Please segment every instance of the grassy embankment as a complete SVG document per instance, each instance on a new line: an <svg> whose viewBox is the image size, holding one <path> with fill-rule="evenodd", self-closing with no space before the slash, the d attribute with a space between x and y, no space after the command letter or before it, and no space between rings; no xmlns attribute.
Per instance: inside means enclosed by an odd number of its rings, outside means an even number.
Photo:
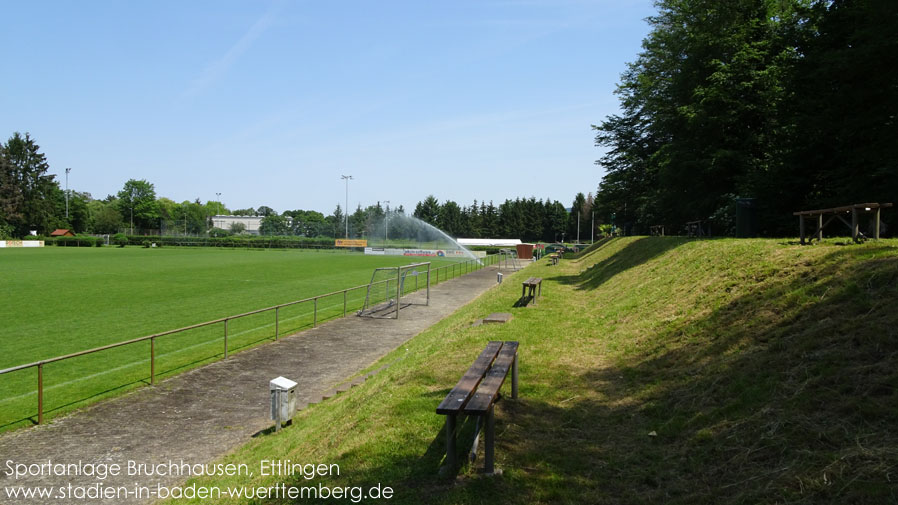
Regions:
<svg viewBox="0 0 898 505"><path fill-rule="evenodd" d="M420 259L342 253L277 250L154 248L84 248L9 249L0 251L0 287L4 299L0 310L0 369L76 352L365 284L376 267L407 264ZM44 366L45 415L51 417L149 381L150 343L142 342ZM223 323L160 338L156 342L156 378L175 374L223 356ZM0 431L35 423L37 406L37 372L36 368L0 375ZM228 346L230 353L274 338L274 311L229 321ZM313 325L311 302L280 309L278 333L284 335ZM318 300L318 321L343 315L343 295ZM365 298L365 290L356 290L347 295L347 310L357 309ZM450 261L433 257L433 268Z"/></svg>
<svg viewBox="0 0 898 505"><path fill-rule="evenodd" d="M775 240L689 240L671 237L613 239L580 258L551 268L543 262L506 279L505 283L385 357L380 363L396 362L361 387L303 411L290 428L255 439L223 460L251 464L256 476L195 480L200 485L270 486L283 482L289 485L371 486L380 483L396 489L391 503L895 503L898 498L898 335L898 241L843 246L832 242L805 248ZM437 477L444 447L443 418L433 410L489 339L520 340L520 400L502 400L497 407L497 463L505 472L499 477L480 477L477 464L462 468L456 480ZM257 465L262 458L340 464L341 477L322 479L260 477ZM539 307L514 309L521 277L535 275L546 278ZM473 320L495 311L511 311L515 318L507 324L470 327Z"/></svg>

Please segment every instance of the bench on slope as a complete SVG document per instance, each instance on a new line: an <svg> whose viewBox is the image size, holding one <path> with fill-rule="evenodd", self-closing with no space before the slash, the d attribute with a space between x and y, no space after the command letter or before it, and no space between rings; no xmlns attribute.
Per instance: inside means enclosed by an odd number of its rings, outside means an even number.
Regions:
<svg viewBox="0 0 898 505"><path fill-rule="evenodd" d="M512 375L511 398L517 398L518 381L517 366L517 357L518 341L490 341L472 365L436 409L437 414L446 415L446 469L451 473L456 469L456 426L459 415L477 416L485 430L484 467L485 474L494 474L494 434L495 428L494 405L499 398L499 392L510 370ZM473 453L475 452L480 433L475 436Z"/></svg>

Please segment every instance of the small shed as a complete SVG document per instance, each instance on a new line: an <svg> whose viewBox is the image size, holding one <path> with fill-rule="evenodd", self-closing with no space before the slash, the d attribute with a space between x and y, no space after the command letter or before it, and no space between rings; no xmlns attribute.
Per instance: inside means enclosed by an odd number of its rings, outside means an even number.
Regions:
<svg viewBox="0 0 898 505"><path fill-rule="evenodd" d="M71 230L67 229L56 229L49 235L52 237L72 236L76 236L75 235Z"/></svg>
<svg viewBox="0 0 898 505"><path fill-rule="evenodd" d="M533 257L534 244L526 243L516 244L517 256L520 259L532 259Z"/></svg>

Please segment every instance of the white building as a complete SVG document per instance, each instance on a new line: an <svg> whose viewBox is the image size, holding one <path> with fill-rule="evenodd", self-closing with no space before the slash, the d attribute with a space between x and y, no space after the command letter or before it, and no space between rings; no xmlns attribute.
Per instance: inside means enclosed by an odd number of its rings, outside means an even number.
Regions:
<svg viewBox="0 0 898 505"><path fill-rule="evenodd" d="M515 247L517 245L522 243L520 239L491 239L487 238L483 239L463 238L458 238L457 241L460 245L467 247L471 246L492 247Z"/></svg>
<svg viewBox="0 0 898 505"><path fill-rule="evenodd" d="M245 226L245 233L256 235L260 235L259 231L263 217L259 216L243 216L221 215L216 215L212 217L213 227L225 230L230 230L232 224L241 223Z"/></svg>

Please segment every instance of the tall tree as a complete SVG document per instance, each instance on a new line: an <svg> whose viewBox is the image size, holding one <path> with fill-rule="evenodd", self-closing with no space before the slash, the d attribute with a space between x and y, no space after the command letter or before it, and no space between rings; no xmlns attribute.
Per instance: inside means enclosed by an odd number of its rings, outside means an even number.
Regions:
<svg viewBox="0 0 898 505"><path fill-rule="evenodd" d="M100 234L113 234L118 233L123 223L122 217L116 204L97 200L93 200L88 203L88 207L90 215L90 219L88 228L91 233Z"/></svg>
<svg viewBox="0 0 898 505"><path fill-rule="evenodd" d="M129 230L133 227L135 234L141 229L154 229L159 228L160 213L153 184L145 180L130 179L125 184L123 188L117 195L117 200L119 211L129 224Z"/></svg>
<svg viewBox="0 0 898 505"><path fill-rule="evenodd" d="M586 203L586 199L584 194L581 192L575 195L572 205L565 237L567 241L574 241L578 240L578 233L581 240L583 231L588 231L588 225L584 226L585 223L583 219L583 210Z"/></svg>
<svg viewBox="0 0 898 505"><path fill-rule="evenodd" d="M432 225L438 225L438 217L441 209L438 200L431 194L426 197L424 201L418 203L413 213L413 216Z"/></svg>
<svg viewBox="0 0 898 505"><path fill-rule="evenodd" d="M63 223L64 211L62 215L57 213L55 198L61 191L53 175L47 175L49 166L44 155L29 133L22 135L17 131L6 143L0 146L0 225L5 224L12 229L12 234L20 237L28 234L31 229L45 234Z"/></svg>
<svg viewBox="0 0 898 505"><path fill-rule="evenodd" d="M331 223L334 231L333 232L335 238L349 238L346 235L345 216L341 207L338 203L331 217Z"/></svg>
<svg viewBox="0 0 898 505"><path fill-rule="evenodd" d="M651 224L678 223L719 214L729 208L734 196L759 196L781 166L793 121L782 114L783 104L794 96L787 85L790 72L800 58L796 50L797 34L809 28L801 13L810 0L761 1L757 0L659 0L659 14L649 19L652 30L643 43L643 52L628 67L617 90L621 103L621 115L611 116L596 127L596 143L609 149L599 163L607 170L596 196L596 214L606 219L612 215L629 229L644 229Z"/></svg>
<svg viewBox="0 0 898 505"><path fill-rule="evenodd" d="M461 209L456 202L449 200L440 206L440 210L436 226L451 236L458 237L462 226L462 216Z"/></svg>
<svg viewBox="0 0 898 505"><path fill-rule="evenodd" d="M262 218L259 231L261 235L271 236L272 235L286 235L289 233L290 229L288 225L286 217L276 214L272 214Z"/></svg>

